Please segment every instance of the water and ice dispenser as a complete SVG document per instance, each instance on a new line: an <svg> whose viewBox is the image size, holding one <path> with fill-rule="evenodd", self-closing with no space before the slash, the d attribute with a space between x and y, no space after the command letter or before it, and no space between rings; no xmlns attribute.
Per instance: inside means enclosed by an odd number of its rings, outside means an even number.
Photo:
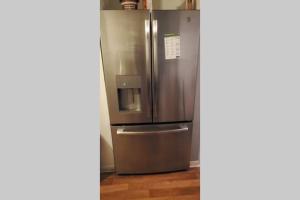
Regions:
<svg viewBox="0 0 300 200"><path fill-rule="evenodd" d="M141 111L141 77L137 75L117 75L117 87L118 97L119 111L122 112L137 112Z"/></svg>

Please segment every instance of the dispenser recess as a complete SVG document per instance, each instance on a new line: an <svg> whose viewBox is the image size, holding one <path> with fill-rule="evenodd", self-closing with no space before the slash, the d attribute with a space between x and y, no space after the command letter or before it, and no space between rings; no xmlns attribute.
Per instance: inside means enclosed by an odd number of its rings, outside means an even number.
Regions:
<svg viewBox="0 0 300 200"><path fill-rule="evenodd" d="M126 75L117 75L117 87L119 111L122 112L140 112L141 110L141 78L140 76Z"/></svg>

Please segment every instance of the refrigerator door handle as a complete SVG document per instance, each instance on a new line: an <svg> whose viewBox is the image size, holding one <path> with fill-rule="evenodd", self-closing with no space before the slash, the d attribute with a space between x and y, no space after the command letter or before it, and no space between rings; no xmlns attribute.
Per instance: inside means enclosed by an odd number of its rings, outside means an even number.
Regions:
<svg viewBox="0 0 300 200"><path fill-rule="evenodd" d="M188 133L188 127L180 127L182 128L175 129L163 130L147 131L127 131L123 129L125 128L121 128L117 129L117 134L120 135L138 135L153 134L157 134L174 133Z"/></svg>
<svg viewBox="0 0 300 200"><path fill-rule="evenodd" d="M155 19L154 18L152 22L153 40L153 119L154 117L153 121L157 121L158 111L158 91L158 70L157 46L158 28L158 21Z"/></svg>
<svg viewBox="0 0 300 200"><path fill-rule="evenodd" d="M146 67L147 87L148 103L149 103L148 107L150 108L152 107L152 103L151 86L151 44L150 25L150 21L151 20L147 19L145 21L145 39L146 37L145 45L145 49ZM151 117L151 113L150 111L148 117Z"/></svg>

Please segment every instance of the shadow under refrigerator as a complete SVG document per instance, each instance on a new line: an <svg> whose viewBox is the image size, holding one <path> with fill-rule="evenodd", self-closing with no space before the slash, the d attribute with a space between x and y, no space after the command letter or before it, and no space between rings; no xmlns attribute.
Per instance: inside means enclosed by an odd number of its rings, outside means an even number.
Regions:
<svg viewBox="0 0 300 200"><path fill-rule="evenodd" d="M101 10L100 16L101 24L101 48L110 119L115 165L115 169L118 174L131 174L165 172L188 169L190 160L192 132L196 83L199 57L199 30L200 20L199 11L174 11L120 10Z"/></svg>

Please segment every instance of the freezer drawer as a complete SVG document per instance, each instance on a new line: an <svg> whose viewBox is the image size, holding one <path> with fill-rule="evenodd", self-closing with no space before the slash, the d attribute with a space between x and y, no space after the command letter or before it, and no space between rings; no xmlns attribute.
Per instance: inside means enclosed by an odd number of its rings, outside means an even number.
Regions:
<svg viewBox="0 0 300 200"><path fill-rule="evenodd" d="M177 124L149 125L123 126L111 126L112 133L115 164L115 169L118 174L130 174L151 173L172 171L188 169L190 158L191 145L192 123L175 123Z"/></svg>

